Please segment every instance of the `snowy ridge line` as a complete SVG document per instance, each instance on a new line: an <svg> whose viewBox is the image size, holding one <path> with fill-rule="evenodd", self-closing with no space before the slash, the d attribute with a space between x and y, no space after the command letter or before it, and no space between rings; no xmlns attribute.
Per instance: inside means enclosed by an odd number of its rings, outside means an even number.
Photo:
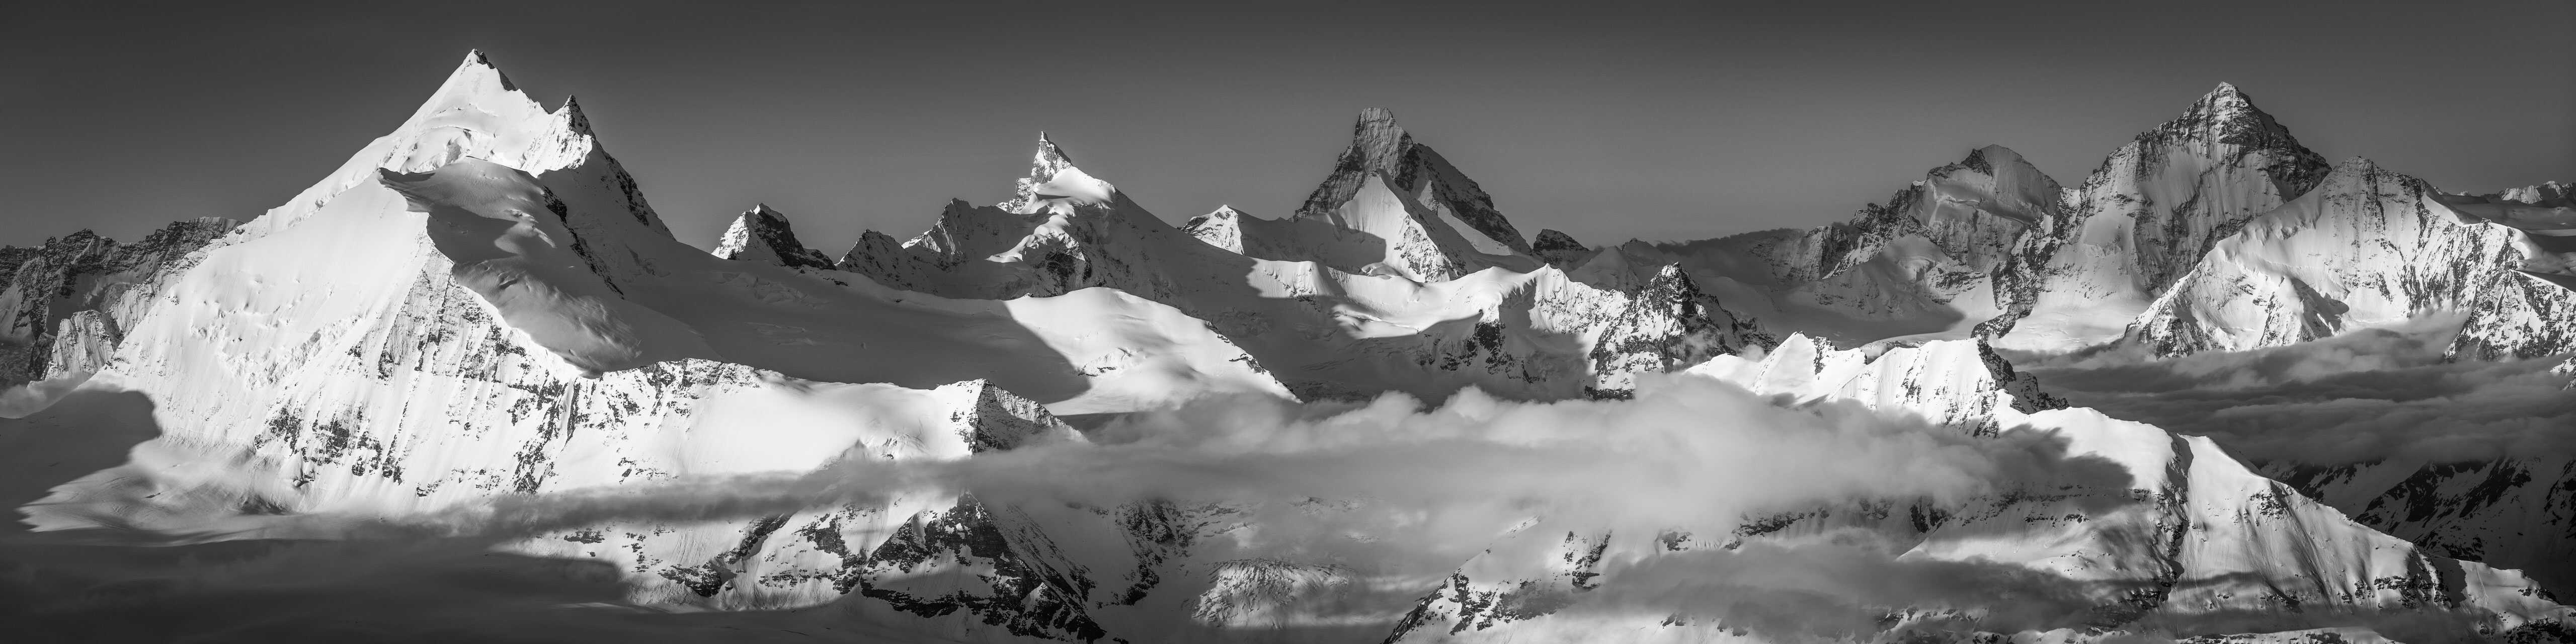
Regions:
<svg viewBox="0 0 2576 644"><path fill-rule="evenodd" d="M760 204L738 216L711 254L675 240L571 100L549 112L474 52L412 116L293 200L248 223L185 221L131 247L77 234L37 249L0 249L11 343L0 350L9 436L139 435L120 465L72 472L23 513L40 530L118 527L192 538L325 535L351 518L434 517L508 534L511 552L612 563L634 604L744 611L816 608L965 641L1576 641L1852 641L2095 642L2137 636L2529 641L2564 637L2573 614L2522 573L2468 560L2434 532L2564 527L2563 516L2482 514L2453 525L2366 526L2242 465L2212 441L2067 406L1997 352L2128 345L2170 354L2280 346L2451 307L2469 311L2453 360L2528 359L2574 351L2565 188L2553 183L2486 197L2451 195L2359 159L2329 168L2230 84L2115 153L2079 187L2064 188L2000 145L1976 149L1841 224L1680 244L1589 247L1552 229L1526 241L1479 186L1379 110L1364 111L1334 168L1293 216L1269 220L1226 207L1172 227L1040 134L1030 171L997 206L951 202L929 229L904 241L872 230L838 260L802 245L785 214ZM2056 444L2092 469L1958 502L1850 502L1732 522L1722 535L1645 530L1535 515L1426 577L1342 550L1240 556L1243 541L1368 504L1313 498L1305 505L1031 502L955 492L821 495L822 473L861 463L996 459L1138 431L1119 422L1239 422L1271 412L1437 424L1499 409L1541 415L1553 431L1670 402L1674 383L1768 396L1751 417L1929 423L1937 445ZM2532 464L2516 461L2406 476L2448 486ZM683 510L611 504L619 486L665 491ZM1767 603L1735 578L1778 580L1804 603ZM1841 630L1808 632L1762 611L1824 618ZM1214 420L1178 415L1210 401L1242 403ZM1438 493L1456 481L1416 480L1389 495Z"/></svg>

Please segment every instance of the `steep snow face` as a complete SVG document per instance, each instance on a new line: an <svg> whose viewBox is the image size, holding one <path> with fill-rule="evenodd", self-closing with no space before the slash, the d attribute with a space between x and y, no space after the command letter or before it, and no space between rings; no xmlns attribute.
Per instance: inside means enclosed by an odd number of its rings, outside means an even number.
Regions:
<svg viewBox="0 0 2576 644"><path fill-rule="evenodd" d="M881 235L866 236L841 265L888 285L951 297L1006 298L1106 287L1174 306L1231 338L1301 397L1365 397L1393 389L1437 399L1470 385L1517 399L1582 397L1616 369L1684 367L1710 347L1742 348L1768 342L1751 317L1716 306L1721 297L1688 284L1665 295L1692 303L1626 313L1630 327L1608 332L1628 337L1652 329L1688 330L1680 337L1622 343L1609 357L1595 357L1607 325L1624 314L1646 279L1605 287L1571 281L1553 267L1524 272L1494 267L1463 274L1452 256L1404 256L1400 249L1442 249L1438 244L1394 247L1304 242L1438 234L1415 215L1418 203L1379 180L1362 181L1357 197L1337 208L1332 218L1265 220L1225 208L1177 229L1139 207L1113 186L1073 167L1062 148L1043 141L1023 186L1029 197L1008 209L953 202L930 231L898 247ZM1372 254L1322 262L1274 260L1233 251L1237 247L1297 257L1362 249ZM1336 263L1368 266L1364 274L1338 270Z"/></svg>
<svg viewBox="0 0 2576 644"><path fill-rule="evenodd" d="M1748 640L1743 625L1691 614L1586 606L1588 598L1616 596L1623 580L1652 573L1631 563L1694 549L1796 558L1802 549L1861 542L1886 543L1899 563L1966 566L1943 574L1948 583L2008 576L2030 606L2061 603L2055 626L2097 633L2156 632L2176 636L2291 630L2361 623L2400 639L2477 637L2568 617L2570 610L2547 602L2520 573L2428 555L2247 470L2205 438L2172 435L2148 425L2117 420L2037 394L2036 384L1977 343L1956 340L1887 349L1873 359L1856 350L1828 351L1806 336L1793 336L1760 360L1719 357L1690 371L1734 382L1792 405L1852 405L1921 416L1952 429L2001 439L2042 434L2065 440L2069 456L2101 459L2126 475L2092 480L2036 481L2027 489L1951 508L1929 504L1821 508L1751 522L1731 535L1618 534L1546 524L1508 536L1426 596L1395 632L1396 641L1576 641L1615 631L1627 642ZM2010 630L2013 618L1918 606L1888 607L1881 634Z"/></svg>
<svg viewBox="0 0 2576 644"><path fill-rule="evenodd" d="M391 133L373 141L327 177L243 228L243 238L255 238L302 220L338 193L374 182L378 168L410 173L427 172L470 155L537 174L579 165L598 148L585 118L571 99L561 109L550 112L518 90L481 52L471 52L428 101ZM637 215L644 225L668 236L668 230L648 211ZM630 178L623 196L635 197Z"/></svg>
<svg viewBox="0 0 2576 644"><path fill-rule="evenodd" d="M483 297L501 321L585 375L636 368L648 364L691 357L714 358L716 352L687 324L625 299L623 291L602 277L570 228L570 210L528 173L470 156L428 172L408 175L384 171L383 184L404 199L406 211L427 214L425 229L435 252L449 261L452 280ZM318 226L281 231L276 237L299 236L328 228ZM281 243L274 238L260 240L265 245Z"/></svg>
<svg viewBox="0 0 2576 644"><path fill-rule="evenodd" d="M193 261L188 255L240 224L228 219L206 218L173 223L132 244L121 244L85 230L31 248L9 247L0 249L0 324L0 388L15 387L37 380L96 370L93 353L113 346L114 339L156 295L162 275L187 268Z"/></svg>
<svg viewBox="0 0 2576 644"><path fill-rule="evenodd" d="M1485 267L1475 254L1461 252L1474 246L1455 229L1424 216L1428 212L1424 205L1407 194L1394 191L1383 175L1373 174L1365 178L1349 197L1327 212L1303 216L1331 224L1326 237L1289 242L1303 251L1300 257L1335 267L1353 267L1361 274L1391 274L1415 281L1449 281Z"/></svg>
<svg viewBox="0 0 2576 644"><path fill-rule="evenodd" d="M2126 325L2191 269L2212 245L2231 234L2252 217L2274 209L2310 190L2330 169L2320 156L2299 145L2288 131L2231 85L2222 84L2177 118L2143 134L2110 156L2081 186L2068 192L2062 207L2067 219L2031 242L2033 251L2047 258L2037 267L2035 301L2001 344L2027 350L2067 350L2119 339Z"/></svg>
<svg viewBox="0 0 2576 644"><path fill-rule="evenodd" d="M2466 307L2484 297L2483 288L2503 287L2495 273L2517 262L2514 229L2458 215L2438 202L2430 186L2357 157L2340 165L2311 191L2285 206L2252 219L2217 245L2134 323L2130 336L2162 356L2212 350L2233 351L2284 345L2324 338L2357 328L2389 325L2436 312Z"/></svg>
<svg viewBox="0 0 2576 644"><path fill-rule="evenodd" d="M796 237L786 216L762 204L737 217L720 239L713 255L725 259L764 262L795 268L834 269L835 263L819 252L805 247Z"/></svg>

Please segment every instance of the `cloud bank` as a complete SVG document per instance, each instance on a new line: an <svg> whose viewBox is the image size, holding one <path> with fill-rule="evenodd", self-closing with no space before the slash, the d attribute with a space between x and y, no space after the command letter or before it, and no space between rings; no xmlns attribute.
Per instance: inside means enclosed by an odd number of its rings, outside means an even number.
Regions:
<svg viewBox="0 0 2576 644"><path fill-rule="evenodd" d="M2565 378L2547 373L2556 360L2444 362L2443 352L2458 330L2458 317L2444 316L2381 329L2365 329L2309 343L2244 352L2211 352L2158 361L2128 355L2104 354L2033 365L2045 388L2081 406L2098 408L2111 416L2154 424L2174 432L2209 436L2239 457L2257 463L2284 461L2321 466L2378 461L2402 455L2440 462L2490 460L2504 456L2576 455L2576 395L2563 390Z"/></svg>

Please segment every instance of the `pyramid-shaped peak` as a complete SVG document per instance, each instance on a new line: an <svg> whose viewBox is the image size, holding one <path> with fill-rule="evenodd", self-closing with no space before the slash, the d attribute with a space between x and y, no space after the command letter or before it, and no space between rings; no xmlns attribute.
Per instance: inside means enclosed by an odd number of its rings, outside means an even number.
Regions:
<svg viewBox="0 0 2576 644"><path fill-rule="evenodd" d="M2231 83L2222 82L2195 103L2194 110L2222 113L2233 113L2256 112L2250 97Z"/></svg>
<svg viewBox="0 0 2576 644"><path fill-rule="evenodd" d="M794 233L786 215L761 203L737 217L727 230L713 254L724 259L768 262L786 266L824 269L833 268L832 264L822 253L804 247Z"/></svg>
<svg viewBox="0 0 2576 644"><path fill-rule="evenodd" d="M2232 84L2223 82L2194 102L2181 116L2159 128L2166 131L2189 130L2213 131L2225 135L2254 130L2277 131L2286 135L2286 130L2278 125L2273 118L2256 107L2250 96Z"/></svg>

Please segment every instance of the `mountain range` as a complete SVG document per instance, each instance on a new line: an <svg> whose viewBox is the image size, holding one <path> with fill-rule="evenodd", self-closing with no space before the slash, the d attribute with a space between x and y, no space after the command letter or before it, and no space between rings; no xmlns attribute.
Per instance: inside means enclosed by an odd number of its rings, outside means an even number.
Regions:
<svg viewBox="0 0 2576 644"><path fill-rule="evenodd" d="M127 245L84 231L0 252L2 495L26 517L0 545L40 554L73 542L195 553L233 543L469 543L614 581L616 598L549 607L548 619L725 619L735 629L867 628L875 639L934 641L2112 641L2576 641L2576 494L2576 391L2576 201L2555 181L2490 195L2453 194L2361 158L2330 162L2226 83L2117 149L2080 182L2064 185L2001 145L1974 149L1840 223L1692 241L1589 245L1554 229L1526 236L1468 174L1379 109L1360 113L1348 145L1298 210L1269 218L1226 206L1173 225L1039 135L1030 169L997 204L950 201L918 235L868 234L837 255L804 245L786 212L754 204L707 251L675 238L571 98L548 110L474 53L404 122L285 204L247 220L184 220ZM2284 450L2229 409L2358 400L2366 378L2390 372L2436 381L2386 399L2431 414L2495 413L2517 441L2498 449ZM17 618L56 626L181 595L114 590L182 573L55 568L18 556ZM278 628L277 622L213 615L191 628Z"/></svg>

